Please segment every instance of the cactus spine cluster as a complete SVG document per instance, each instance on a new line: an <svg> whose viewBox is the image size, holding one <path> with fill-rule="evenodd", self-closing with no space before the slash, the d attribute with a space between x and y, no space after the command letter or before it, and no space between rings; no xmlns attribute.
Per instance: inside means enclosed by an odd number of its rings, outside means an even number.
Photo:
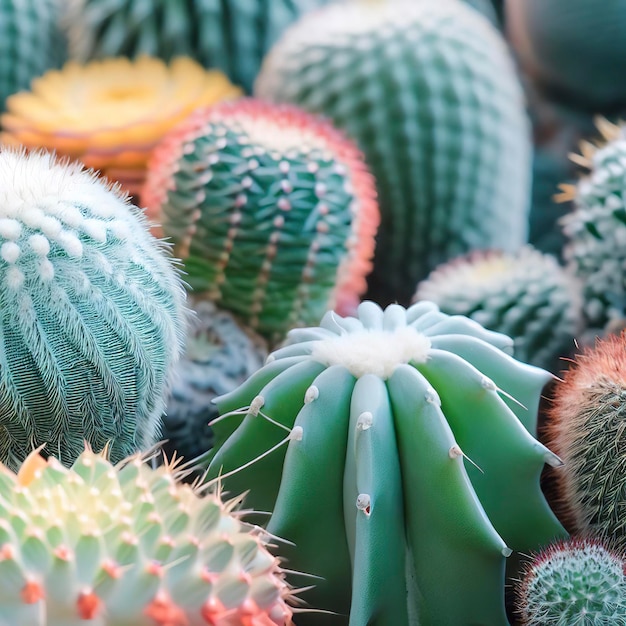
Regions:
<svg viewBox="0 0 626 626"><path fill-rule="evenodd" d="M223 502L215 492L201 497L192 487L178 483L177 471L167 465L153 470L139 457L130 458L116 468L102 456L85 451L68 470L52 457L46 462L34 452L17 473L0 472L0 623L24 626L79 626L86 623L102 626L229 626L236 625L289 626L292 612L286 601L291 594L276 558L267 551L265 534L244 523L236 512L237 502Z"/></svg>
<svg viewBox="0 0 626 626"><path fill-rule="evenodd" d="M6 149L0 153L0 391L1 416L0 461L15 469L36 445L46 444L46 453L53 454L64 463L71 463L84 448L85 439L98 451L108 444L113 461L152 444L157 436L173 366L183 348L186 313L182 283L163 246L149 234L143 213L79 165L59 163L51 154L20 152Z"/></svg>
<svg viewBox="0 0 626 626"><path fill-rule="evenodd" d="M219 476L230 493L249 491L247 502L256 510L273 511L267 529L298 546L295 550L283 549L291 567L322 577L306 598L312 606L348 615L350 626L428 624L506 624L503 593L505 557L515 550L531 550L565 534L539 490L539 476L545 461L558 466L561 461L533 437L540 391L550 377L547 372L516 361L502 350L511 348L510 338L486 330L467 318L442 314L433 303L419 302L408 309L392 304L384 310L368 301L358 307L358 317L341 317L329 311L318 328L292 330L287 345L271 354L266 365L237 390L216 400L222 416L213 423L217 441L208 476ZM298 624L308 624L303 614Z"/></svg>
<svg viewBox="0 0 626 626"><path fill-rule="evenodd" d="M379 217L373 180L355 146L325 121L289 105L274 105L246 99L200 110L172 132L154 152L141 201L151 214L159 215L164 235L173 241L175 255L183 259L189 285L222 307L237 314L251 327L272 340L281 340L291 327L317 323L328 308L354 309L366 287L365 276L369 273Z"/></svg>
<svg viewBox="0 0 626 626"><path fill-rule="evenodd" d="M291 102L313 112L327 115L359 144L376 179L381 209L381 223L368 296L381 304L409 302L415 285L440 263L477 248L514 251L526 241L531 165L529 128L522 91L505 43L497 30L477 11L456 0L390 0L379 2L348 0L312 12L288 29L267 56L255 86L255 95L278 102Z"/></svg>

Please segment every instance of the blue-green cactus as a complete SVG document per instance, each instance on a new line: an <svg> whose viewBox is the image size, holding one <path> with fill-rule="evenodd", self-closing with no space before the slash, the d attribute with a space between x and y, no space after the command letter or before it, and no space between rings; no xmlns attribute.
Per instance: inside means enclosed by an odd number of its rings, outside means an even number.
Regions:
<svg viewBox="0 0 626 626"><path fill-rule="evenodd" d="M112 461L155 442L173 366L183 348L186 316L183 286L163 246L149 234L144 214L79 165L59 163L48 153L26 154L6 149L0 153L0 407L0 461L14 468L36 447L45 444L45 451L68 465L83 451L85 439L97 451L108 445Z"/></svg>
<svg viewBox="0 0 626 626"><path fill-rule="evenodd" d="M232 493L248 491L247 503L257 510L272 511L267 530L295 544L295 549L284 548L290 567L322 577L307 599L312 606L341 613L336 624L383 626L477 624L493 626L507 624L504 609L504 563L511 550L530 550L565 534L538 488L544 462L559 465L559 459L533 437L541 389L551 376L546 371L518 362L504 352L513 344L508 337L488 331L467 318L442 314L433 303L420 302L407 309L393 304L384 311L372 302L363 302L355 319L328 312L319 327L292 331L287 345L271 354L266 365L237 390L216 400L222 416L214 423L217 445L208 471ZM300 615L298 625L309 623Z"/></svg>

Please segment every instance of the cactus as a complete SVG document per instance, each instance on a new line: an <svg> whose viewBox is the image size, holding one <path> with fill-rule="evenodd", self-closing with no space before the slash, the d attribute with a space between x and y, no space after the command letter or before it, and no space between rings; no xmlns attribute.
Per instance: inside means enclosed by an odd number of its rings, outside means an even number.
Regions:
<svg viewBox="0 0 626 626"><path fill-rule="evenodd" d="M162 245L148 233L144 215L79 165L59 163L50 154L17 152L6 148L0 154L0 315L0 427L0 461L15 469L36 446L46 443L46 451L68 465L83 451L85 439L98 451L108 444L113 461L154 443L163 410L172 369L182 349L186 316L182 283Z"/></svg>
<svg viewBox="0 0 626 626"><path fill-rule="evenodd" d="M163 421L162 438L167 441L162 446L165 455L170 458L175 454L188 460L201 456L213 447L213 433L208 424L218 416L217 408L211 400L233 390L261 368L267 355L267 346L263 339L239 323L237 319L228 312L220 310L210 301L190 301L190 306L196 314L196 319L190 325L186 341L185 353L176 366L176 372Z"/></svg>
<svg viewBox="0 0 626 626"><path fill-rule="evenodd" d="M566 356L573 350L575 337L582 327L582 301L581 288L576 279L564 270L553 256L545 255L530 247L526 247L514 254L495 252L474 252L436 268L427 279L419 284L415 296L415 300L432 300L444 313L466 315L486 328L512 337L514 341L514 356L521 361L552 370L558 366L560 357Z"/></svg>
<svg viewBox="0 0 626 626"><path fill-rule="evenodd" d="M225 309L235 312L252 328L273 341L282 340L289 327L317 323L328 308L354 309L366 287L365 277L371 266L378 215L373 181L357 148L331 125L292 106L277 106L250 99L211 107L197 112L169 135L155 151L141 198L150 213L160 216L164 235L174 242L174 254L184 260L189 284Z"/></svg>
<svg viewBox="0 0 626 626"><path fill-rule="evenodd" d="M504 625L504 563L511 550L530 550L565 534L539 490L539 476L545 461L557 465L561 461L533 437L540 392L550 374L517 361L503 351L513 343L506 336L488 331L467 318L442 314L433 303L420 302L407 309L395 304L383 310L371 301L360 304L357 318L326 313L319 328L294 329L286 346L270 354L267 364L238 389L216 400L221 416L213 424L217 442L207 475L219 477L231 494L249 490L247 502L256 510L273 511L266 529L298 546L283 551L291 566L322 578L306 599L312 606L350 616L349 625L467 624ZM308 623L300 615L299 626Z"/></svg>
<svg viewBox="0 0 626 626"><path fill-rule="evenodd" d="M625 562L622 554L613 551L596 539L573 539L550 546L535 556L527 566L523 579L518 587L518 603L524 626L613 626L626 624L626 593Z"/></svg>
<svg viewBox="0 0 626 626"><path fill-rule="evenodd" d="M18 91L28 89L32 80L52 68L59 67L65 62L67 53L65 38L58 25L59 7L57 0L0 0L0 57L2 61L0 68L0 112L4 109L6 98Z"/></svg>
<svg viewBox="0 0 626 626"><path fill-rule="evenodd" d="M291 626L290 592L276 559L267 551L265 535L241 521L236 502L223 502L216 492L201 497L192 487L179 483L177 471L170 465L151 470L140 457L130 458L116 468L101 456L85 450L68 470L52 457L46 462L34 452L25 462L17 475L7 471L0 474L0 623L24 626L78 626L85 623L112 626L174 626L209 624L215 626L252 625Z"/></svg>
<svg viewBox="0 0 626 626"><path fill-rule="evenodd" d="M349 0L314 11L289 28L268 55L255 86L255 95L275 101L295 103L310 111L327 115L359 144L377 181L382 219L368 294L381 304L409 302L416 284L440 263L477 248L513 251L526 242L530 189L530 131L524 108L523 94L505 43L496 29L480 14L456 0Z"/></svg>

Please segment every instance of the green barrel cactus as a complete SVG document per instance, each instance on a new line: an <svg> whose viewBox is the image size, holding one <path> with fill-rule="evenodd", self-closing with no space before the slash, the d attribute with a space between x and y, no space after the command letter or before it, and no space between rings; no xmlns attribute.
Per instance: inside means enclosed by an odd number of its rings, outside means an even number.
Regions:
<svg viewBox="0 0 626 626"><path fill-rule="evenodd" d="M100 455L85 450L68 470L52 457L46 462L35 453L27 459L17 475L7 471L0 473L0 623L15 626L79 626L83 624L114 626L258 625L269 626L290 626L292 611L287 602L292 594L275 557L267 551L268 536L241 520L237 502L223 502L216 492L201 496L193 487L179 483L180 472L168 465L152 470L141 457L130 458L116 467Z"/></svg>
<svg viewBox="0 0 626 626"><path fill-rule="evenodd" d="M552 545L534 556L533 560L526 566L523 578L517 588L519 609L523 626L614 626L626 624L626 563L622 555L606 547L601 540L588 538L570 540Z"/></svg>
<svg viewBox="0 0 626 626"><path fill-rule="evenodd" d="M582 300L581 287L577 280L559 264L554 256L542 253L530 247L525 247L514 254L478 251L451 261L435 269L417 288L414 300L429 300L435 302L444 313L466 315L488 329L510 336L514 342L514 356L521 361L553 371L563 365L561 359L574 350L576 336L582 328Z"/></svg>
<svg viewBox="0 0 626 626"><path fill-rule="evenodd" d="M479 13L458 0L348 0L311 12L290 28L268 54L254 89L257 96L279 102L290 102L329 117L359 144L377 181L381 211L381 223L367 297L384 304L392 302L408 304L416 284L442 262L477 248L513 251L527 241L531 165L530 130L524 107L524 97L505 43L498 31Z"/></svg>
<svg viewBox="0 0 626 626"><path fill-rule="evenodd" d="M311 606L341 614L336 623L358 626L478 624L492 626L507 624L504 608L504 565L512 550L531 550L565 534L540 492L539 477L545 462L559 466L560 460L533 437L540 391L551 376L545 371L516 361L504 351L513 345L509 337L486 330L468 318L442 314L433 303L419 302L408 309L392 304L384 310L369 300L358 306L358 317L341 317L329 311L318 328L294 329L286 346L269 355L267 364L236 391L216 400L221 416L213 424L217 440L208 473L233 494L249 491L247 502L256 510L272 511L266 530L296 545L282 550L291 567L320 577L306 599ZM300 615L299 626L311 623Z"/></svg>
<svg viewBox="0 0 626 626"><path fill-rule="evenodd" d="M0 111L4 110L5 101L7 97L19 91L29 88L32 80L48 70L61 67L67 57L67 47L65 37L59 25L60 5L58 0L0 0Z"/></svg>
<svg viewBox="0 0 626 626"><path fill-rule="evenodd" d="M97 451L107 446L114 461L154 443L165 404L173 366L183 348L186 318L185 293L178 273L162 244L150 234L143 213L81 165L58 162L51 154L19 152L7 149L0 152L0 425L0 461L15 469L36 446L45 445L45 451L68 465L84 450L85 439Z"/></svg>
<svg viewBox="0 0 626 626"><path fill-rule="evenodd" d="M245 323L271 341L281 341L290 327L317 324L328 309L353 311L366 287L366 275L370 271L379 216L374 182L357 147L326 121L288 105L274 105L246 98L199 110L168 135L153 154L141 201L162 225L163 234L173 242L175 255L183 260L190 288L241 317Z"/></svg>
<svg viewBox="0 0 626 626"><path fill-rule="evenodd" d="M163 443L162 448L166 456L171 458L174 454L189 461L203 455L213 447L213 432L208 423L219 416L213 399L232 391L263 366L268 353L266 342L258 335L244 326L230 313L219 309L211 301L191 300L190 305L196 316L189 325L184 354L175 367L175 375L163 420L162 435Z"/></svg>

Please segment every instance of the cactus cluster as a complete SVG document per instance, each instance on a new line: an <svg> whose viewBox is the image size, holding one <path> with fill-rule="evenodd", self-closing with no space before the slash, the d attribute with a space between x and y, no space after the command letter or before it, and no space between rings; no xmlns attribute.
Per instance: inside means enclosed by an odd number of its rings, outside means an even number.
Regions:
<svg viewBox="0 0 626 626"><path fill-rule="evenodd" d="M324 114L352 137L363 151L377 181L382 216L373 269L370 279L368 297L384 305L390 302L409 303L415 285L440 263L477 248L514 251L526 241L530 188L530 130L524 107L524 98L506 44L498 31L478 12L458 0L389 0L382 2L345 1L313 11L289 28L268 54L255 85L255 95L274 101L295 103L312 112Z"/></svg>
<svg viewBox="0 0 626 626"><path fill-rule="evenodd" d="M273 105L248 98L199 110L168 135L153 154L141 201L162 225L163 234L173 242L175 255L183 259L190 287L241 317L248 325L273 341L282 339L289 328L317 323L328 308L354 309L366 287L365 278L370 269L379 217L374 183L357 148L327 122L289 105Z"/></svg>
<svg viewBox="0 0 626 626"><path fill-rule="evenodd" d="M286 345L271 354L266 365L237 390L216 400L221 415L213 424L217 440L209 470L232 494L249 490L247 503L257 510L272 511L267 530L295 544L282 550L292 567L322 577L306 598L312 606L349 616L349 625L468 624L504 625L504 564L512 549L529 551L565 534L540 492L539 477L545 462L558 466L561 461L533 437L540 392L550 374L519 362L504 352L513 342L506 336L488 331L467 318L442 314L433 303L419 302L408 309L392 304L384 310L370 301L358 307L358 317L341 317L329 311L318 328L292 330ZM348 624L348 617L337 617L336 624ZM302 614L297 623L310 624Z"/></svg>
<svg viewBox="0 0 626 626"><path fill-rule="evenodd" d="M276 558L267 551L267 536L241 521L236 501L224 502L214 492L201 497L191 486L180 484L175 469L166 465L152 470L141 457L129 458L116 467L101 456L85 450L68 470L52 457L46 462L34 452L24 463L18 474L0 471L0 623L15 626L78 626L85 624L116 626L230 626L237 625L290 626L292 610L286 602L291 594Z"/></svg>
<svg viewBox="0 0 626 626"><path fill-rule="evenodd" d="M0 425L0 461L15 469L37 445L46 444L46 452L69 464L83 451L85 439L98 451L108 444L113 461L152 444L158 432L173 366L182 350L186 322L185 295L180 278L164 246L150 235L142 212L128 203L116 191L77 164L65 164L46 153L25 153L6 149L0 152Z"/></svg>

